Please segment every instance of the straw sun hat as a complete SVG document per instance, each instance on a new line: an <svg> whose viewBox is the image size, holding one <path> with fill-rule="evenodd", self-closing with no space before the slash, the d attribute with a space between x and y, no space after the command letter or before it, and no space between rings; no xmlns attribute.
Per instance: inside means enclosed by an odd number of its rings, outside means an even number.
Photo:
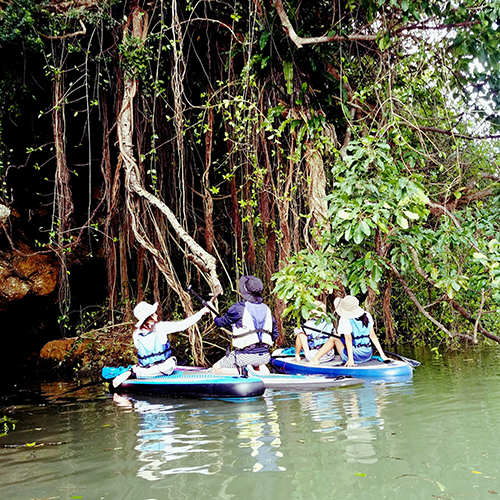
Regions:
<svg viewBox="0 0 500 500"><path fill-rule="evenodd" d="M355 297L351 295L348 295L342 299L337 297L334 302L334 306L337 313L341 318L350 319L358 318L363 315L365 311L359 306L359 300Z"/></svg>

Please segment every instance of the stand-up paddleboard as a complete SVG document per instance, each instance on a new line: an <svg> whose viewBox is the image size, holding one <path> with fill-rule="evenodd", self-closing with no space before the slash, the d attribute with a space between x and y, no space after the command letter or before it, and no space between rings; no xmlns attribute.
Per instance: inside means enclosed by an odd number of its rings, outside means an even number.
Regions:
<svg viewBox="0 0 500 500"><path fill-rule="evenodd" d="M337 388L358 386L363 384L363 380L349 376L338 376L334 377L317 375L285 374L262 374L255 370L249 369L249 374L262 380L267 389L276 389L290 391L313 391L331 388Z"/></svg>
<svg viewBox="0 0 500 500"><path fill-rule="evenodd" d="M171 375L151 378L127 378L117 387L110 386L111 391L129 394L143 394L155 396L180 397L223 398L240 398L261 396L265 391L265 386L261 379L251 376L247 377L219 375L205 369L189 370L176 370ZM109 372L104 367L103 372L103 378L110 379Z"/></svg>
<svg viewBox="0 0 500 500"><path fill-rule="evenodd" d="M274 369L280 373L286 374L319 375L329 377L346 376L350 376L362 379L378 379L407 378L412 376L413 372L413 366L406 362L399 360L392 360L388 363L382 362L381 360L374 358L367 362L358 364L353 367L346 367L341 361L340 356L336 356L333 360L317 365L311 365L304 359L297 362L289 349L279 349L272 352L271 363Z"/></svg>

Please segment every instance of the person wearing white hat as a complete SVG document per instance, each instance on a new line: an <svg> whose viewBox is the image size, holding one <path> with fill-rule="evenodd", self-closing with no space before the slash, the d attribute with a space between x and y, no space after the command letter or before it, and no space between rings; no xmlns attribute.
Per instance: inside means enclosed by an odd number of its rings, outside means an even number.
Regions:
<svg viewBox="0 0 500 500"><path fill-rule="evenodd" d="M158 321L157 308L158 310L158 302L152 304L142 301L134 309L134 314L137 320L133 334L133 338L134 344L137 350L138 364L133 367L133 371L137 378L146 378L166 375L170 375L176 367L176 358L171 355L172 351L168 337L169 334L184 331L198 322L204 314L208 313L209 309L205 307L191 316L183 320L177 321Z"/></svg>
<svg viewBox="0 0 500 500"><path fill-rule="evenodd" d="M336 332L341 336L336 338L331 337L318 352L309 364L318 364L322 355L335 345L346 367L353 367L357 363L361 363L369 361L372 357L373 351L372 345L375 346L380 356L384 361L389 359L385 354L375 333L373 326L373 319L370 313L362 309L359 305L358 299L352 295L348 295L342 299L337 297L334 302L335 311L340 317Z"/></svg>
<svg viewBox="0 0 500 500"><path fill-rule="evenodd" d="M296 336L295 349L295 361L301 361L300 353L302 349L306 360L311 360L322 346L328 341L333 330L333 325L328 323L323 317L326 313L327 309L325 303L318 300L314 300L315 308L311 313L310 319L299 327L295 328L294 332ZM335 352L332 345L332 349L321 358L322 362L330 361L335 357Z"/></svg>

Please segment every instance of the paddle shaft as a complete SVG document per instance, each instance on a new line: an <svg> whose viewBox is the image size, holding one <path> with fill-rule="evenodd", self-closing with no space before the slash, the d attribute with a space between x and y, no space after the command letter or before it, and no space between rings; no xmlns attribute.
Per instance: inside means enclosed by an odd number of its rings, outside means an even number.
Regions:
<svg viewBox="0 0 500 500"><path fill-rule="evenodd" d="M384 350L384 352L387 356L391 356L401 360L401 361L405 362L410 365L416 367L414 366L419 366L421 363L418 361L407 358L398 354L389 352Z"/></svg>
<svg viewBox="0 0 500 500"><path fill-rule="evenodd" d="M69 390L59 395L61 396L74 392L75 392L82 389L100 384L101 384L105 381L103 380L99 380L97 381L93 381L82 385L75 388Z"/></svg>
<svg viewBox="0 0 500 500"><path fill-rule="evenodd" d="M198 294L193 290L191 285L190 285L185 289L189 292L195 296L202 304L203 305L213 312L216 316L219 316L219 314L215 308L209 303L206 301Z"/></svg>

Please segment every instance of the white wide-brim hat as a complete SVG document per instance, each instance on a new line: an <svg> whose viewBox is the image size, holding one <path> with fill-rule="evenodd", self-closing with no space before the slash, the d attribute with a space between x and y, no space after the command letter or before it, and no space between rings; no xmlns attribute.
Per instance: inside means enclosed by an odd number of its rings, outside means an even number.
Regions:
<svg viewBox="0 0 500 500"><path fill-rule="evenodd" d="M337 297L334 302L334 306L337 313L341 318L350 319L358 318L366 312L359 306L359 300L355 297L351 295L348 295L342 299Z"/></svg>
<svg viewBox="0 0 500 500"><path fill-rule="evenodd" d="M156 312L159 304L160 303L156 302L152 305L142 300L134 309L134 315L138 320L135 326L136 328L140 328L143 324L150 316Z"/></svg>

